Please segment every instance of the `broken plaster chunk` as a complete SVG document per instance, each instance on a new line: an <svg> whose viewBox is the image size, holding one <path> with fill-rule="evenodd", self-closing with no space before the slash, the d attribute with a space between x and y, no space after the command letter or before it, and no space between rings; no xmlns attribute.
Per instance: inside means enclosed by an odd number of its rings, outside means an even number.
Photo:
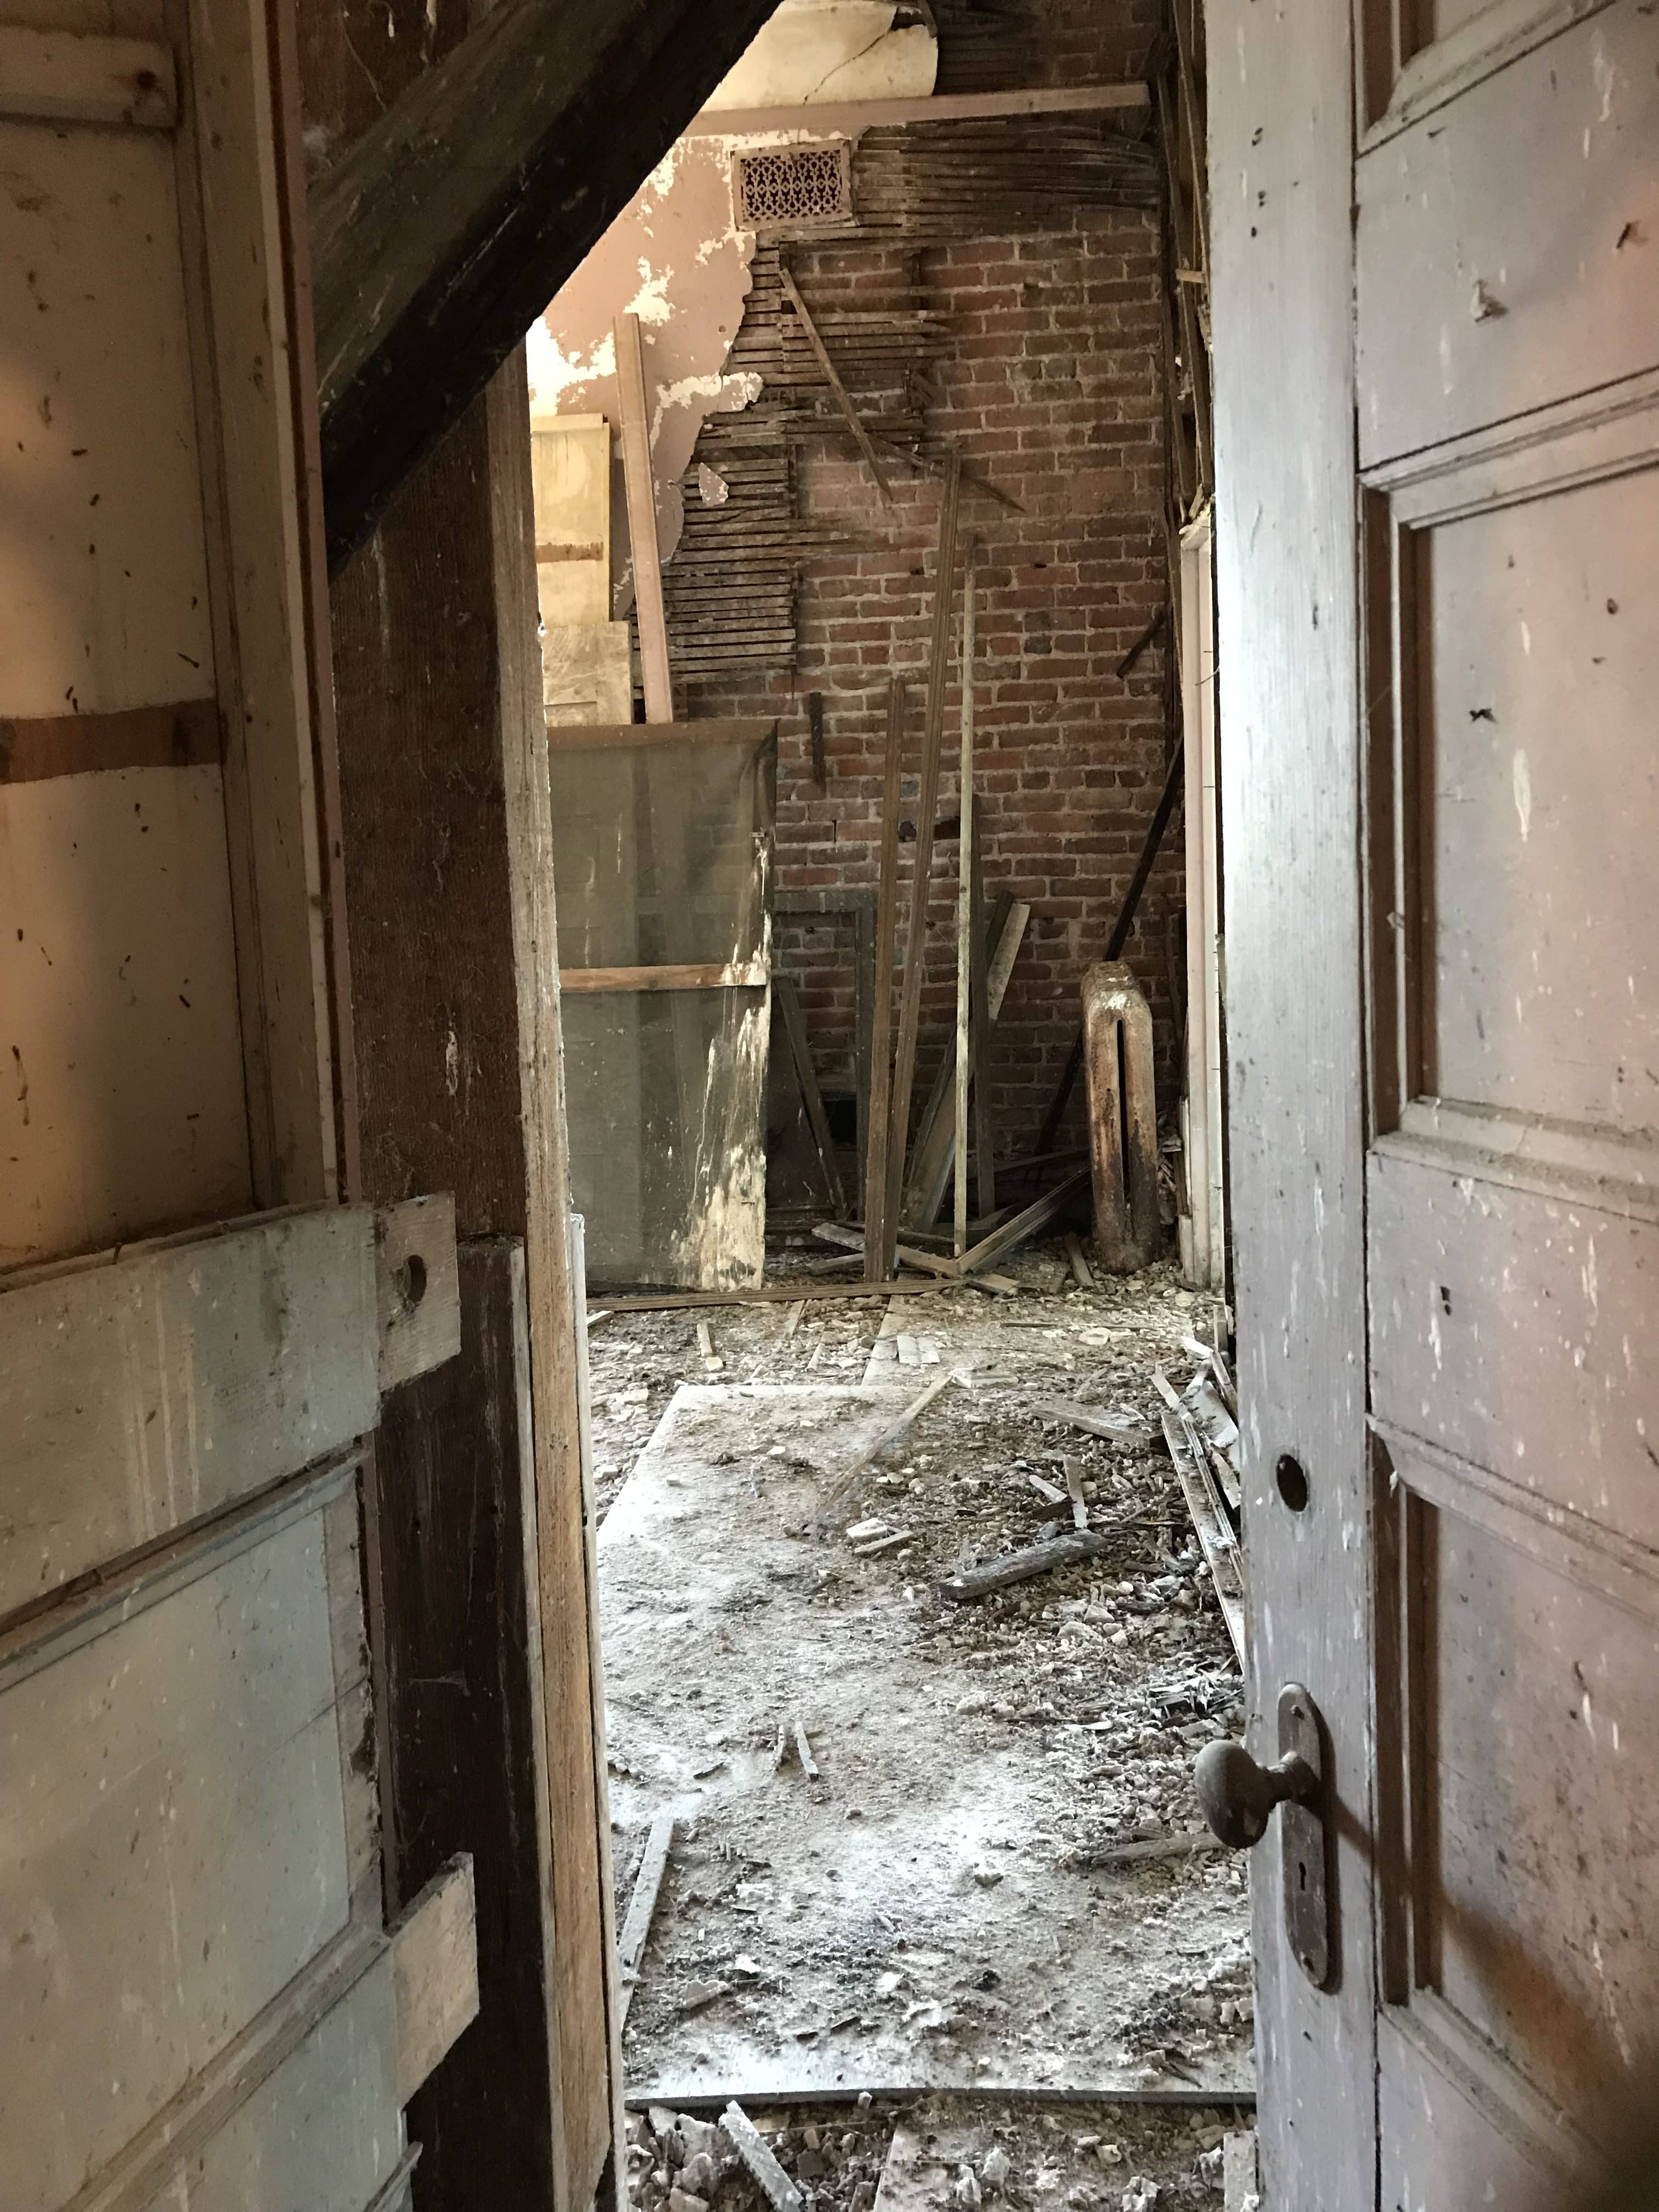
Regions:
<svg viewBox="0 0 1659 2212"><path fill-rule="evenodd" d="M952 2191L953 2203L964 2212L975 2212L981 2201L981 2192L979 2182L970 2166L964 2164L960 2169Z"/></svg>
<svg viewBox="0 0 1659 2212"><path fill-rule="evenodd" d="M981 2177L984 2188L994 2192L1000 2191L1006 2186L1011 2172L1011 2161L1006 2150L1000 2145L994 2145L982 2161Z"/></svg>
<svg viewBox="0 0 1659 2212"><path fill-rule="evenodd" d="M668 2199L669 2212L708 2212L708 2200L688 2191L677 2185L671 2188Z"/></svg>
<svg viewBox="0 0 1659 2212"><path fill-rule="evenodd" d="M885 1535L888 1532L887 1524L878 1516L857 1522L845 1531L848 1540L854 1543L861 1543Z"/></svg>

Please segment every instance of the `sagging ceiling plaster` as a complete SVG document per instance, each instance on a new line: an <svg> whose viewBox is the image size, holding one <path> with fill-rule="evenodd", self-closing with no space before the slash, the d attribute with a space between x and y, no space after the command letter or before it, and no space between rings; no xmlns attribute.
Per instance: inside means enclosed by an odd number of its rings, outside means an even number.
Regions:
<svg viewBox="0 0 1659 2212"><path fill-rule="evenodd" d="M624 311L639 315L653 424L653 465L661 557L671 558L682 534L681 484L703 423L712 412L742 410L760 396L757 377L728 375L724 368L749 295L754 234L736 228L731 181L732 139L682 137L573 275L527 336L532 419L543 423L562 414L604 414L615 430L619 420L613 322ZM918 10L886 0L786 0L714 97L710 107L802 106L833 100L930 96L937 71L937 42L931 27L913 20ZM629 570L625 526L612 530L617 584L624 586Z"/></svg>

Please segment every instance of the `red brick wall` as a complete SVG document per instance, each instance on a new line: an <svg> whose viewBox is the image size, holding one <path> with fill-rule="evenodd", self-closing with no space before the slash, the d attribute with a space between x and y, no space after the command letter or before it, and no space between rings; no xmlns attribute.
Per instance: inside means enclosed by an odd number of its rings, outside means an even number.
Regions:
<svg viewBox="0 0 1659 2212"><path fill-rule="evenodd" d="M1000 1158L1030 1148L1076 1031L1080 974L1101 956L1164 777L1168 738L1164 646L1150 650L1127 679L1115 670L1166 598L1161 518L1164 484L1158 221L1151 214L1083 214L1065 232L965 241L921 256L922 296L949 331L928 429L1021 502L1020 513L965 491L962 535L979 543L975 786L988 904L1003 887L1032 905L1032 918L995 1034L993 1106ZM797 677L692 689L690 712L780 714L778 882L783 890L876 883L886 688L892 670L912 678L906 811L913 811L930 634L939 487L897 471L896 507L884 510L861 465L826 448L803 463L803 506L868 540L864 548L816 562L802 583ZM826 1089L852 1088L853 985L848 933L791 925L779 931L779 964L799 979L816 1061ZM794 254L803 293L826 307L915 304L905 256L852 242ZM1182 899L1178 821L1145 898L1127 956L1153 1004L1165 1101L1177 1059L1167 976L1168 923ZM918 1099L953 1032L955 839L936 845ZM939 818L956 813L959 690L949 691ZM805 694L824 697L828 786L821 794L811 782Z"/></svg>

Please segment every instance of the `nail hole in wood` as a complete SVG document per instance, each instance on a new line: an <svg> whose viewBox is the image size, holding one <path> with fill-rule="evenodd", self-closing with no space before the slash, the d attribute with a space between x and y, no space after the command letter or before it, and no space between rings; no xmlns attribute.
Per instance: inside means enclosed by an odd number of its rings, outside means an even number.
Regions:
<svg viewBox="0 0 1659 2212"><path fill-rule="evenodd" d="M411 1311L419 1306L426 1292L428 1278L425 1263L419 1255L410 1254L398 1267L396 1276L398 1290L405 1310Z"/></svg>

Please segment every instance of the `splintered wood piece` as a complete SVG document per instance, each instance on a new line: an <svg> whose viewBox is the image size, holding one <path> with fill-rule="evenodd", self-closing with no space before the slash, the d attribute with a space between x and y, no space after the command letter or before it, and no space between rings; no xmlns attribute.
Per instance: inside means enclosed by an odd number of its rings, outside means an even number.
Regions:
<svg viewBox="0 0 1659 2212"><path fill-rule="evenodd" d="M1095 1286L1095 1277L1082 1248L1080 1239L1075 1232L1068 1232L1065 1240L1065 1245L1073 1279L1079 1288L1089 1289Z"/></svg>
<svg viewBox="0 0 1659 2212"><path fill-rule="evenodd" d="M899 809L901 795L905 686L901 678L890 682L874 952L873 1000L871 1029L871 1077L866 1152L864 1205L866 1277L872 1280L891 1278L896 1269L896 1210L889 1206L889 1130L892 1077L892 1011L896 915Z"/></svg>
<svg viewBox="0 0 1659 2212"><path fill-rule="evenodd" d="M966 1570L939 1583L940 1594L953 1602L964 1602L982 1598L1055 1570L1097 1557L1109 1547L1108 1537L1093 1530L1075 1530Z"/></svg>
<svg viewBox="0 0 1659 2212"><path fill-rule="evenodd" d="M673 720L671 669L659 545L650 428L651 414L646 389L640 321L635 314L625 313L617 319L614 331L627 507L647 721L666 724Z"/></svg>
<svg viewBox="0 0 1659 2212"><path fill-rule="evenodd" d="M990 1265L1061 1219L1090 1175L1086 1169L1077 1171L1001 1225L963 1255L959 1263L959 1273L964 1277Z"/></svg>
<svg viewBox="0 0 1659 2212"><path fill-rule="evenodd" d="M811 1743L803 1722L797 1716L793 1722L793 1735L797 1756L803 1772L808 1780L816 1780L819 1778L820 1771L813 1755Z"/></svg>
<svg viewBox="0 0 1659 2212"><path fill-rule="evenodd" d="M939 1215L951 1174L954 1146L954 1121L944 1110L951 1070L948 1060L943 1063L918 1124L917 1136L905 1189L904 1218L914 1229L929 1228ZM1015 900L1005 890L997 896L988 925L975 920L975 941L986 947L986 957L976 965L985 984L985 1052L979 1042L981 1012L976 994L970 1017L974 1032L975 1083L988 1055L991 1026L996 1023L1031 911L1029 903ZM994 1208L981 1208L981 1223ZM975 893L982 901L982 885Z"/></svg>
<svg viewBox="0 0 1659 2212"><path fill-rule="evenodd" d="M1066 1864L1078 1870L1102 1870L1119 1866L1189 1857L1226 1848L1216 1836L1204 1832L1136 1839L1116 1844L1080 1849L1067 1855Z"/></svg>
<svg viewBox="0 0 1659 2212"><path fill-rule="evenodd" d="M1153 1449L1161 1441L1153 1432L1137 1425L1115 1421L1090 1409L1059 1399L1043 1398L1029 1401L1029 1410L1037 1417L1065 1421L1081 1430L1113 1443L1143 1449Z"/></svg>
<svg viewBox="0 0 1659 2212"><path fill-rule="evenodd" d="M859 416L786 262L779 261L781 283L833 395L878 484L885 504L893 504L892 488L870 434Z"/></svg>
<svg viewBox="0 0 1659 2212"><path fill-rule="evenodd" d="M1155 1370L1153 1380L1165 1402L1163 1429L1242 1674L1249 1677L1245 1613L1247 1595L1243 1553L1214 1480L1200 1436L1161 1370Z"/></svg>
<svg viewBox="0 0 1659 2212"><path fill-rule="evenodd" d="M830 1205L837 1214L845 1210L845 1199L827 1115L811 1060L799 995L792 978L774 975L772 980L773 1000L781 1016L802 1101Z"/></svg>
<svg viewBox="0 0 1659 2212"><path fill-rule="evenodd" d="M896 1224L903 1182L926 962L927 923L949 662L960 490L960 455L952 448L945 477L935 566L933 623L906 945L890 1118L888 1204L891 1223Z"/></svg>
<svg viewBox="0 0 1659 2212"><path fill-rule="evenodd" d="M1063 1462L1066 1479L1066 1494L1070 1500L1073 1522L1075 1528L1085 1531L1089 1526L1088 1508L1084 1496L1082 1470L1079 1462L1068 1458Z"/></svg>
<svg viewBox="0 0 1659 2212"><path fill-rule="evenodd" d="M959 1379L955 1370L946 1370L932 1381L836 1480L813 1517L813 1525L822 1530L834 1517L860 1475L906 1435L918 1418L951 1382Z"/></svg>
<svg viewBox="0 0 1659 2212"><path fill-rule="evenodd" d="M797 1333L805 1313L806 1302L804 1298L798 1298L791 1308L785 1331L785 1340L792 1340Z"/></svg>
<svg viewBox="0 0 1659 2212"><path fill-rule="evenodd" d="M720 2124L732 2147L775 2212L805 2212L802 2197L740 2106L734 2100L724 2109Z"/></svg>
<svg viewBox="0 0 1659 2212"><path fill-rule="evenodd" d="M621 2017L624 2021L638 1975L639 1966L647 1944L673 1844L676 1822L673 1812L664 1810L653 1817L618 1944L618 1963L622 1982Z"/></svg>
<svg viewBox="0 0 1659 2212"><path fill-rule="evenodd" d="M1059 1504L1066 1502L1066 1492L1031 1471L1027 1471L1026 1481L1048 1504Z"/></svg>
<svg viewBox="0 0 1659 2212"><path fill-rule="evenodd" d="M724 1365L723 1360L715 1349L710 1325L707 1321L699 1321L696 1325L698 1346L706 1366L712 1368L719 1368Z"/></svg>

